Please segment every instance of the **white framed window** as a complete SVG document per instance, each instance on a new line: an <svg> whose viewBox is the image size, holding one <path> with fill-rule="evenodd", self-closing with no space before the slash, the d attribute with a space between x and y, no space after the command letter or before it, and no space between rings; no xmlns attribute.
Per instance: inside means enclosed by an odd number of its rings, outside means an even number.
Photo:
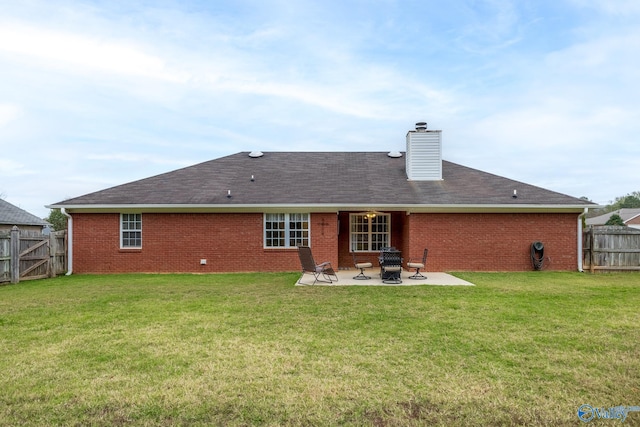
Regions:
<svg viewBox="0 0 640 427"><path fill-rule="evenodd" d="M356 252L379 251L381 248L390 246L390 214L383 214L377 213L374 215L365 213L359 214L350 214L350 247L352 252Z"/></svg>
<svg viewBox="0 0 640 427"><path fill-rule="evenodd" d="M298 246L309 246L310 225L308 213L266 213L264 216L264 248L294 248Z"/></svg>
<svg viewBox="0 0 640 427"><path fill-rule="evenodd" d="M142 247L142 216L138 213L122 213L120 219L120 247L129 249Z"/></svg>

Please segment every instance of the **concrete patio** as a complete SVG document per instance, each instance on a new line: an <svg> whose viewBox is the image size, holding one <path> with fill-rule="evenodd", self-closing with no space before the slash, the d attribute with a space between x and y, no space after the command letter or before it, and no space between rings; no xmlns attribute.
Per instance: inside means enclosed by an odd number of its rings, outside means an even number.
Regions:
<svg viewBox="0 0 640 427"><path fill-rule="evenodd" d="M317 281L314 286L410 286L425 285L448 286L475 286L474 284L443 272L425 272L426 279L408 279L415 272L403 270L401 276L403 282L398 284L388 283L383 283L380 277L379 267L378 268L365 269L365 275L372 278L368 280L359 280L353 279L360 271L355 269L337 271L338 281L331 283ZM311 274L306 274L302 280L305 284L300 284L296 281L296 286L310 286L313 282L313 278Z"/></svg>

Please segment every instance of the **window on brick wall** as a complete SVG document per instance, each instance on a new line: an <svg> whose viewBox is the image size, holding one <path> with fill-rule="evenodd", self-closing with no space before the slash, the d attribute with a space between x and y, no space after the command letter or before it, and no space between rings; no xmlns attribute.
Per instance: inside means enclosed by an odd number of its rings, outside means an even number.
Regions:
<svg viewBox="0 0 640 427"><path fill-rule="evenodd" d="M379 251L381 248L390 246L390 214L377 214L373 216L370 214L350 214L350 247L352 252L356 252Z"/></svg>
<svg viewBox="0 0 640 427"><path fill-rule="evenodd" d="M142 248L142 221L141 214L121 213L120 230L120 242L121 248Z"/></svg>
<svg viewBox="0 0 640 427"><path fill-rule="evenodd" d="M309 221L309 214L303 213L280 213L276 214L264 214L264 246L267 248L294 248L298 246L309 246L309 232L310 228Z"/></svg>

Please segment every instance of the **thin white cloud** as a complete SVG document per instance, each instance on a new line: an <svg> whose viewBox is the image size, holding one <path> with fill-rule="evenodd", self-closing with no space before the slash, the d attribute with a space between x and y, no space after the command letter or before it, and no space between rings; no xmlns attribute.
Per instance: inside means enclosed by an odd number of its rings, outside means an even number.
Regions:
<svg viewBox="0 0 640 427"><path fill-rule="evenodd" d="M173 82L183 82L188 79L188 75L169 70L165 61L158 57L143 52L132 44L125 41L114 41L88 37L83 35L39 28L32 26L6 22L1 22L0 27L0 51L37 59L42 64L55 66L78 67L86 68L114 74L151 78Z"/></svg>
<svg viewBox="0 0 640 427"><path fill-rule="evenodd" d="M173 167L180 167L189 166L190 162L178 159L175 157L167 157L145 154L147 153L135 153L119 152L121 153L100 154L94 153L85 155L84 159L88 161L99 161L107 163L116 162L119 164L134 163L143 164L166 165Z"/></svg>
<svg viewBox="0 0 640 427"><path fill-rule="evenodd" d="M611 15L624 16L628 16L631 14L640 14L640 3L636 0L571 0L572 3L581 7L596 9L601 12Z"/></svg>
<svg viewBox="0 0 640 427"><path fill-rule="evenodd" d="M462 48L476 54L487 54L502 50L519 42L522 37L520 28L523 24L515 3L501 0L486 0L465 5L460 8L468 23L458 30L456 38Z"/></svg>
<svg viewBox="0 0 640 427"><path fill-rule="evenodd" d="M0 128L15 120L19 118L22 114L22 110L19 106L10 104L0 104Z"/></svg>
<svg viewBox="0 0 640 427"><path fill-rule="evenodd" d="M5 156L0 156L0 170L3 176L5 174L9 176L17 177L21 177L37 173L37 171L29 168L23 163L11 158L2 158ZM0 191L2 191L2 187L0 187Z"/></svg>
<svg viewBox="0 0 640 427"><path fill-rule="evenodd" d="M390 90L397 91L397 86L408 84L405 93L419 89L430 94L425 99L441 100L448 97L443 91L428 87L423 83L410 83L395 70L378 65L363 63L356 67L355 59L345 55L332 55L335 62L329 65L318 62L317 74L310 76L291 76L276 72L270 66L268 57L253 59L246 53L239 52L220 58L223 48L212 56L194 59L172 67L167 59L147 53L133 44L122 41L87 36L82 34L50 30L22 24L4 23L0 25L0 51L36 60L45 67L64 68L68 74L84 74L97 71L121 76L140 77L175 83L188 83L190 90L230 91L234 93L284 98L325 109L332 112L361 118L378 119L393 115L398 106L371 100L371 92ZM268 38L280 34L281 30L267 29L247 36L250 40ZM147 85L133 89L142 95L157 98L162 91Z"/></svg>

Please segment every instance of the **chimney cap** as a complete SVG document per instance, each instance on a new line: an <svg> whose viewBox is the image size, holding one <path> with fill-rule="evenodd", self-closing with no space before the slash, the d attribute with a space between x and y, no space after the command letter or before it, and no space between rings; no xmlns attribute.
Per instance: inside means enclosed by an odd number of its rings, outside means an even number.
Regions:
<svg viewBox="0 0 640 427"><path fill-rule="evenodd" d="M425 131L427 128L427 122L417 122L415 125L415 129L418 131Z"/></svg>

